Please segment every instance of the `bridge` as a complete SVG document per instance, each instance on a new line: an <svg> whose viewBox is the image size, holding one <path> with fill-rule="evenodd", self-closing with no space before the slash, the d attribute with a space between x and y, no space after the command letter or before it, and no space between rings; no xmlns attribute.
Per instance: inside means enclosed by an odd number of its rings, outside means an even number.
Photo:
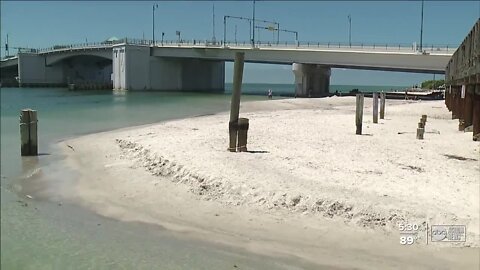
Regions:
<svg viewBox="0 0 480 270"><path fill-rule="evenodd" d="M244 42L227 42L215 43L207 41L168 41L157 43L145 40L125 39L112 43L98 43L63 46L55 46L51 48L22 50L16 56L0 60L2 84L16 79L20 86L32 86L53 85L64 86L70 83L78 83L87 82L105 84L112 84L113 89L144 90L178 90L182 91L224 90L225 61L233 61L235 53L239 51L245 52L245 61L255 63L290 64L295 76L296 92L297 96L322 96L328 94L331 68L343 68L444 74L447 65L456 48L445 46L424 46L423 52L418 52L414 45L406 44L395 45L383 44L352 44L307 42L301 43L258 43L254 46Z"/></svg>

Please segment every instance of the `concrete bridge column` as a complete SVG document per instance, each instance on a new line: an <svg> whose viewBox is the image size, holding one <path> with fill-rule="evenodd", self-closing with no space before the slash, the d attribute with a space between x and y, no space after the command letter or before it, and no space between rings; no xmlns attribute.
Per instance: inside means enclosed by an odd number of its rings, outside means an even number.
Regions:
<svg viewBox="0 0 480 270"><path fill-rule="evenodd" d="M36 54L24 53L19 53L18 56L18 69L19 85L20 87L39 86L60 85L64 84L63 78L64 74L62 66L47 66L45 57L41 55Z"/></svg>
<svg viewBox="0 0 480 270"><path fill-rule="evenodd" d="M295 76L295 92L296 96L301 97L320 97L329 95L329 85L330 81L331 69L325 66L313 64L305 64L295 63L292 65L292 69Z"/></svg>
<svg viewBox="0 0 480 270"><path fill-rule="evenodd" d="M113 81L114 89L131 90L163 90L186 91L224 91L225 79L225 66L224 61L213 61L190 58L180 58L152 56L152 48L146 47L122 45L113 49Z"/></svg>

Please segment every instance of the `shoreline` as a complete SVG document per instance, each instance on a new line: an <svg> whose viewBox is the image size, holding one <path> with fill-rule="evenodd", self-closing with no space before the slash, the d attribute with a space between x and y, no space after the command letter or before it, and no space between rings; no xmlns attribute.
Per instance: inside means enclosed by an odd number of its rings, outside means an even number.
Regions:
<svg viewBox="0 0 480 270"><path fill-rule="evenodd" d="M185 169L185 164L177 165L185 156L177 156L170 150L157 155L147 156L156 140L143 140L148 137L153 137L166 128L174 130L164 136L181 135L178 130L186 132L185 122L189 125L188 130L195 132L204 130L207 123L214 126L226 126L226 112L220 112L213 115L172 120L92 134L59 142L59 147L63 146L69 166L81 174L71 195L73 200L102 215L125 221L138 221L162 225L171 230L181 232L195 238L211 241L212 236L220 243L240 247L265 255L294 256L316 263L326 263L330 266L349 267L370 266L376 255L388 257L391 252L411 256L413 251L425 255L432 253L430 246L415 246L410 251L399 245L397 232L384 224L389 217L371 216L363 228L344 219L358 217L357 202L321 198L328 208L312 211L304 211L309 202L304 190L296 191L301 195L281 194L263 197L264 201L286 207L259 207L259 201L251 200L253 192L241 190L250 185L245 182L230 184L218 178L222 173L203 178L206 188L191 180L198 181L206 172L191 159L187 161L194 167ZM343 98L326 98L322 99L285 99L270 101L255 101L242 104L241 112L256 122L260 120L266 127L270 119L279 120L287 116L296 121L295 115L303 113L308 115L304 123L308 127L309 112L321 112L326 116L325 123L345 118L348 129L339 129L343 133L352 133L354 122L352 116L351 100ZM362 243L361 249L364 256L339 265L338 260L332 260L338 251L350 245L349 241L341 236L346 236L356 244ZM464 249L443 247L441 252L435 253L441 262L441 255L449 254L458 263L463 256L471 257L479 248ZM268 133L254 134L260 128L251 124L249 139L249 148L256 150L270 145L266 143L255 144L257 139L268 136ZM235 158L239 157L247 164L266 162L261 153L246 155L237 152ZM341 185L323 185L322 189L341 197L345 191ZM387 101L387 118L383 124L389 121L389 109L419 102ZM398 204L396 196L384 199L372 196L371 191L364 193L357 191L356 195L362 194L387 203ZM215 149L213 161L224 158L225 145L219 144L220 149L209 145L210 149ZM306 177L323 168L315 165L313 169L297 168ZM243 178L255 177L255 173L244 169L241 174L232 177ZM262 195L276 189L269 186L255 187ZM208 141L206 135L216 137L208 132L195 138L203 143ZM280 152L287 144L279 144L267 153ZM270 163L265 163L263 167L254 167L254 171L271 170ZM412 259L411 263L430 264L419 256ZM209 149L195 147L193 156ZM179 141L169 141L162 146L180 145ZM171 180L183 169L187 177L178 176L177 180ZM351 249L346 257L350 259L358 255ZM216 190L215 183L224 183L226 188ZM365 120L371 106L366 101ZM379 173L373 167L373 171L366 174L374 176ZM74 147L74 152L64 146L68 143ZM186 156L190 148L181 146ZM313 235L322 243L312 242ZM275 251L275 247L282 247L282 252ZM319 249L327 256L318 256ZM364 205L364 211L373 205ZM473 219L478 225L478 216ZM155 173L157 167L164 168ZM273 169L283 172L281 167ZM183 137L187 144L192 142ZM386 261L384 267L391 267ZM343 168L339 164L335 170ZM371 136L359 136L366 139ZM356 172L359 176L365 172ZM326 232L332 236L325 237ZM388 241L382 245L377 243ZM290 165L284 162L282 166Z"/></svg>

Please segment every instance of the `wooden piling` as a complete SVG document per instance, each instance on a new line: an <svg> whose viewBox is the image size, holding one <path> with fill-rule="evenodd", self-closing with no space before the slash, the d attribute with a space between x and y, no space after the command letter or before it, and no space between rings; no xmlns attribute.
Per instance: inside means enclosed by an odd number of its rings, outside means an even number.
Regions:
<svg viewBox="0 0 480 270"><path fill-rule="evenodd" d="M29 142L30 150L30 155L34 156L38 155L38 133L37 129L38 125L37 126L38 121L37 116L37 111L33 110L30 110L29 113L30 118L29 131L29 138L30 144Z"/></svg>
<svg viewBox="0 0 480 270"><path fill-rule="evenodd" d="M480 84L477 84L474 96L473 113L472 123L473 125L473 140L475 141L479 141L480 139Z"/></svg>
<svg viewBox="0 0 480 270"><path fill-rule="evenodd" d="M423 127L425 127L427 120L427 115L422 115L421 120L420 118L421 123L422 121Z"/></svg>
<svg viewBox="0 0 480 270"><path fill-rule="evenodd" d="M424 128L417 128L416 138L419 139L423 140L424 138Z"/></svg>
<svg viewBox="0 0 480 270"><path fill-rule="evenodd" d="M28 156L30 152L29 137L29 129L30 117L28 109L27 110L23 110L21 111L20 120L20 129L21 149L21 156Z"/></svg>
<svg viewBox="0 0 480 270"><path fill-rule="evenodd" d="M249 119L247 118L239 118L238 123L238 141L237 150L240 152L246 152L247 150L247 141L249 125Z"/></svg>
<svg viewBox="0 0 480 270"><path fill-rule="evenodd" d="M37 111L29 109L25 109L21 111L20 120L20 131L21 151L21 155L23 156L38 155L38 141L37 122L38 118L37 117Z"/></svg>
<svg viewBox="0 0 480 270"><path fill-rule="evenodd" d="M373 98L373 123L378 123L378 93L374 92L372 96Z"/></svg>
<svg viewBox="0 0 480 270"><path fill-rule="evenodd" d="M450 89L446 89L445 92L445 98L444 102L446 106L449 111L451 110L450 105L450 93L451 87L448 88Z"/></svg>
<svg viewBox="0 0 480 270"><path fill-rule="evenodd" d="M242 52L235 53L234 69L233 86L233 90L231 100L230 120L229 125L229 146L228 150L231 152L236 152L238 125L239 110L241 93L241 88L243 75L244 63L244 53Z"/></svg>
<svg viewBox="0 0 480 270"><path fill-rule="evenodd" d="M458 99L459 95L457 91L457 90L456 86L453 90L452 88L453 93L452 94L452 101L451 99L452 105L452 120L454 119L458 119L458 114L457 110L458 104Z"/></svg>
<svg viewBox="0 0 480 270"><path fill-rule="evenodd" d="M465 94L464 119L464 128L471 126L473 122L473 97L475 89L475 85L469 85Z"/></svg>
<svg viewBox="0 0 480 270"><path fill-rule="evenodd" d="M459 93L460 95L457 109L459 121L458 129L459 131L463 131L465 128L465 118L464 120L465 114L465 103L466 87L467 86L463 85L462 86Z"/></svg>
<svg viewBox="0 0 480 270"><path fill-rule="evenodd" d="M364 96L363 94L357 94L356 97L356 118L355 116L356 124L356 133L357 135L361 135L362 133L362 128L363 114Z"/></svg>
<svg viewBox="0 0 480 270"><path fill-rule="evenodd" d="M384 119L385 113L385 105L386 97L386 93L382 92L380 95L380 119Z"/></svg>

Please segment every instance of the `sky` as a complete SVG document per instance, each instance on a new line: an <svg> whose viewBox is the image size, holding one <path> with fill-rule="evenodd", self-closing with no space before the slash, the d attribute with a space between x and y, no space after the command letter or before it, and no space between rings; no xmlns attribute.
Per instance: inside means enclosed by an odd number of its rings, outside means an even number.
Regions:
<svg viewBox="0 0 480 270"><path fill-rule="evenodd" d="M158 40L164 31L166 40L176 40L176 30L181 32L182 39L212 39L214 35L217 40L222 40L224 31L223 20L224 15L247 17L252 17L253 1L48 1L8 1L0 1L1 13L0 20L1 56L5 55L4 45L8 34L10 47L25 47L36 48L49 47L53 45L103 41L113 36L152 39L152 5L158 4L155 14L155 32ZM421 11L421 1L262 1L257 0L255 4L256 19L280 22L280 28L299 31L299 41L347 43L349 30L348 14L352 20L351 32L352 42L392 44L411 44L420 40ZM470 1L424 1L423 44L458 46L462 41L480 16L480 0ZM434 75L391 72L339 69L332 69L331 84L360 85L411 85L427 79L432 79ZM244 82L265 83L293 83L293 74L290 66L261 64L245 64ZM229 20L226 27L227 39L234 40L236 24L238 41L249 41L249 24L240 20ZM271 32L260 30L256 35L263 41L272 41L273 37ZM231 81L233 64L226 63L226 82ZM293 42L295 36L282 32L279 40ZM212 15L213 5L215 9L215 21Z"/></svg>

